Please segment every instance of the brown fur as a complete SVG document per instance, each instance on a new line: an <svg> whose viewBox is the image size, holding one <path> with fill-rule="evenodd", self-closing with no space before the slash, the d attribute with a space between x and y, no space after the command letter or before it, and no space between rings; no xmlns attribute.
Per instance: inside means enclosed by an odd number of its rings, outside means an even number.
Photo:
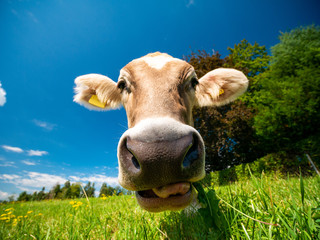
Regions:
<svg viewBox="0 0 320 240"><path fill-rule="evenodd" d="M159 70L152 68L142 60L138 61L133 61L122 69L130 74L131 92L128 101L124 105L127 111L129 127L133 127L138 122L143 119L150 117L170 117L186 124L192 125L192 119L191 114L192 102L187 99L193 96L187 96L181 86L187 75L193 70L192 66L186 63L185 64L177 63L173 61L166 64L163 68Z"/></svg>
<svg viewBox="0 0 320 240"><path fill-rule="evenodd" d="M185 84L189 76L193 74L195 75L193 67L187 62L174 58L165 53L155 52L138 59L132 61L124 67L122 71L127 72L126 77L120 75L119 79L125 79L130 89L130 93L124 92L121 94L115 83L105 76L94 74L90 74L79 77L75 81L77 85L76 90L75 101L91 109L97 110L97 108L87 103L92 94L96 94L101 102L107 103L105 110L119 106L121 102L126 109L129 129L134 126L143 119L150 117L170 117L188 125L193 126L192 109L195 105L202 106L223 105L235 99L246 90L248 82L245 76L239 71L232 69L218 69L210 72L200 79L195 92L186 90ZM164 57L170 60L159 69L151 67L144 59L152 57ZM220 89L223 89L224 93L219 95Z"/></svg>

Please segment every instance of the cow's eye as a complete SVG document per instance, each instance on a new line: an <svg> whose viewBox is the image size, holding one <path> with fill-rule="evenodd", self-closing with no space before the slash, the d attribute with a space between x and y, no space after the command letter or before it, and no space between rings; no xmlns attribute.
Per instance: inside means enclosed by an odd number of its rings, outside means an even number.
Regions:
<svg viewBox="0 0 320 240"><path fill-rule="evenodd" d="M127 88L127 84L125 80L120 80L117 85L117 86L121 91L121 92Z"/></svg>
<svg viewBox="0 0 320 240"><path fill-rule="evenodd" d="M194 90L195 88L199 83L196 77L193 77L190 82L190 85Z"/></svg>

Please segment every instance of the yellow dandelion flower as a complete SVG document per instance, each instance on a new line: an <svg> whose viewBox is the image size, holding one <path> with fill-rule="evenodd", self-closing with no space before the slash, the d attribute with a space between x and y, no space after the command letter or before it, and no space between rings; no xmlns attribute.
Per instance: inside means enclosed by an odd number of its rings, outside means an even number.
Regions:
<svg viewBox="0 0 320 240"><path fill-rule="evenodd" d="M29 214L33 212L34 211L28 211L27 214Z"/></svg>
<svg viewBox="0 0 320 240"><path fill-rule="evenodd" d="M23 218L23 216L18 216L18 220L19 219Z"/></svg>
<svg viewBox="0 0 320 240"><path fill-rule="evenodd" d="M44 214L40 213L39 212L38 216L42 216Z"/></svg>
<svg viewBox="0 0 320 240"><path fill-rule="evenodd" d="M25 215L24 218L27 218L29 216Z"/></svg>
<svg viewBox="0 0 320 240"><path fill-rule="evenodd" d="M2 217L1 219L0 217L0 220L8 220L10 218L6 217Z"/></svg>
<svg viewBox="0 0 320 240"><path fill-rule="evenodd" d="M5 211L10 211L15 209L12 208L8 208L10 209L6 209Z"/></svg>
<svg viewBox="0 0 320 240"><path fill-rule="evenodd" d="M6 214L10 215L13 213L11 211L8 213Z"/></svg>
<svg viewBox="0 0 320 240"><path fill-rule="evenodd" d="M2 217L8 215L4 213L4 215L3 213L0 217Z"/></svg>

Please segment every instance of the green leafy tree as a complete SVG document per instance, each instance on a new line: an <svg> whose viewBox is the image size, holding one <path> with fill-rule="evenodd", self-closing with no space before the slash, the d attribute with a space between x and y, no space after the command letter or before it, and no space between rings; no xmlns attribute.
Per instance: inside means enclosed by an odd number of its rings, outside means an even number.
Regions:
<svg viewBox="0 0 320 240"><path fill-rule="evenodd" d="M37 199L38 201L43 200L45 199L45 195L46 195L45 191L45 187L43 187L41 191L39 191L37 195Z"/></svg>
<svg viewBox="0 0 320 240"><path fill-rule="evenodd" d="M81 187L79 183L73 183L70 188L71 190L71 196L69 197L74 198L79 198L80 196L81 191Z"/></svg>
<svg viewBox="0 0 320 240"><path fill-rule="evenodd" d="M244 39L240 43L235 45L234 48L228 47L229 53L225 60L227 62L223 65L226 67L230 67L235 68L243 72L247 76L251 79L263 72L267 69L270 61L270 57L268 54L265 46L261 46L257 43L252 45L248 41ZM254 84L250 84L251 86Z"/></svg>
<svg viewBox="0 0 320 240"><path fill-rule="evenodd" d="M316 26L307 26L298 28L286 33L282 33L280 37L280 43L272 47L272 62L269 70L262 74L260 83L261 89L255 98L256 106L258 112L254 119L254 125L258 134L269 142L275 152L280 151L285 151L289 154L301 154L306 151L316 155L319 154L320 134L320 61L320 27Z"/></svg>
<svg viewBox="0 0 320 240"><path fill-rule="evenodd" d="M37 201L38 199L38 192L36 191L31 195L31 199L29 200L33 201Z"/></svg>
<svg viewBox="0 0 320 240"><path fill-rule="evenodd" d="M94 185L96 184L92 183L89 181L84 188L84 190L86 193L87 197L94 197L95 189Z"/></svg>
<svg viewBox="0 0 320 240"><path fill-rule="evenodd" d="M27 193L28 192L24 191L20 193L17 199L17 201L28 201L32 200L32 195Z"/></svg>
<svg viewBox="0 0 320 240"><path fill-rule="evenodd" d="M116 189L112 187L107 185L106 183L103 183L100 189L99 197L102 197L103 195L106 196L112 196L114 194L115 190Z"/></svg>
<svg viewBox="0 0 320 240"><path fill-rule="evenodd" d="M49 193L48 198L51 199L61 199L61 193L62 193L60 184L57 183L54 187L53 185L53 187Z"/></svg>
<svg viewBox="0 0 320 240"><path fill-rule="evenodd" d="M234 48L228 48L230 54L226 57L224 67L229 67L237 69L243 72L248 78L249 82L249 86L246 94L240 97L241 100L251 104L255 102L252 102L253 97L258 90L260 90L261 86L259 82L261 74L267 70L270 62L270 57L267 52L266 46L261 46L257 43L252 45L248 41L244 39L240 43L235 45Z"/></svg>
<svg viewBox="0 0 320 240"><path fill-rule="evenodd" d="M69 199L73 196L71 196L72 194L71 189L71 185L70 181L66 181L63 188L61 190L61 198L64 199Z"/></svg>
<svg viewBox="0 0 320 240"><path fill-rule="evenodd" d="M252 162L264 154L259 140L252 126L253 125L254 109L248 107L247 101L241 102L239 100L225 106L219 107L215 107L195 108L193 112L194 118L194 126L203 136L206 148L206 172L224 169L228 167L246 162ZM217 53L209 54L204 51L198 51L185 58L189 63L193 65L199 78L211 70L221 67L229 67L236 68L252 76L248 79L251 81L261 72L267 68L267 64L269 60L265 47L261 46L257 44L253 45L249 44L245 39L233 49L229 48L230 54L224 59Z"/></svg>

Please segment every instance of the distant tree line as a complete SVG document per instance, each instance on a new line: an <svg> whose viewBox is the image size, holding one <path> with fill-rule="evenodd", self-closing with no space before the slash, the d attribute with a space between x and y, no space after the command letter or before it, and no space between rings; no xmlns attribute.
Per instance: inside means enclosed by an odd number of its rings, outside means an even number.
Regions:
<svg viewBox="0 0 320 240"><path fill-rule="evenodd" d="M235 68L245 73L249 80L249 87L247 92L236 101L225 106L200 108L194 109L194 126L203 136L206 147L206 171L209 172L226 169L244 163L249 163L259 159L264 159L266 164L277 164L276 168L291 172L297 171L299 167L291 167L298 165L305 169L310 168L305 154L309 154L316 164L320 165L320 38L320 26L300 27L286 33L281 33L279 43L271 48L270 56L265 46L261 46L257 43L250 44L247 40L243 40L232 48L228 48L229 54L224 58L217 52L210 54L205 51L194 52L183 58L193 65L199 78L211 70L221 67Z"/></svg>
<svg viewBox="0 0 320 240"><path fill-rule="evenodd" d="M21 192L18 197L16 201L38 201L52 199L73 199L89 197L95 197L95 183L88 182L82 189L81 183L70 183L70 181L66 181L62 187L58 183L54 186L52 188L49 192L45 192L45 187L43 187L41 191L37 192L37 191L32 194L30 194L25 191ZM124 194L124 195L131 194L131 192L118 186L115 187L109 186L105 183L103 183L100 189L99 197L104 196L110 196Z"/></svg>

